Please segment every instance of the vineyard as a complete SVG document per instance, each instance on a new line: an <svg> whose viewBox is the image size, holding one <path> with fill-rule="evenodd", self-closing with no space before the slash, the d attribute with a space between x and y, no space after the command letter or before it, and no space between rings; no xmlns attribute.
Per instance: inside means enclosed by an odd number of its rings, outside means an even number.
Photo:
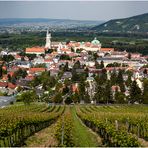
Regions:
<svg viewBox="0 0 148 148"><path fill-rule="evenodd" d="M111 146L118 147L133 147L148 146L148 106L140 105L124 105L100 106L86 105L66 106L58 105L48 106L45 104L33 104L28 106L22 105L14 105L1 109L0 110L0 147L23 146L29 146L28 142L30 139L30 146L47 146L78 147L96 147L100 146L107 147ZM42 136L46 134L46 136Z"/></svg>

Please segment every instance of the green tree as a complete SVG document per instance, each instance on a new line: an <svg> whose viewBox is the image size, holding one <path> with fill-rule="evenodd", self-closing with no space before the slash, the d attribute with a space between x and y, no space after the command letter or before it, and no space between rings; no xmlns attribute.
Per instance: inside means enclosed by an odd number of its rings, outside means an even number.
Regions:
<svg viewBox="0 0 148 148"><path fill-rule="evenodd" d="M2 77L3 73L2 69L2 65L0 65L0 79Z"/></svg>
<svg viewBox="0 0 148 148"><path fill-rule="evenodd" d="M62 103L63 101L62 95L59 91L53 98L53 102L56 103Z"/></svg>
<svg viewBox="0 0 148 148"><path fill-rule="evenodd" d="M126 98L124 93L117 91L116 91L114 96L115 102L116 103L121 104L126 103L125 98Z"/></svg>
<svg viewBox="0 0 148 148"><path fill-rule="evenodd" d="M129 101L132 103L137 102L141 102L141 90L138 86L136 81L134 80L131 85L130 88L130 92Z"/></svg>
<svg viewBox="0 0 148 148"><path fill-rule="evenodd" d="M120 87L121 92L125 92L125 87L123 77L123 71L121 70L119 70L117 78L117 83Z"/></svg>
<svg viewBox="0 0 148 148"><path fill-rule="evenodd" d="M96 61L95 60L95 65L96 69L100 69L100 64Z"/></svg>
<svg viewBox="0 0 148 148"><path fill-rule="evenodd" d="M80 101L80 97L77 91L76 93L72 94L72 96L71 97L74 103L79 103Z"/></svg>
<svg viewBox="0 0 148 148"><path fill-rule="evenodd" d="M107 80L107 73L106 69L102 69L102 72L100 76L99 83L101 84L105 84Z"/></svg>
<svg viewBox="0 0 148 148"><path fill-rule="evenodd" d="M111 79L111 85L115 85L117 82L117 74L115 69L111 74L110 81Z"/></svg>
<svg viewBox="0 0 148 148"><path fill-rule="evenodd" d="M73 102L71 97L67 97L65 101L66 104L71 104Z"/></svg>
<svg viewBox="0 0 148 148"><path fill-rule="evenodd" d="M102 86L98 85L96 89L96 92L94 96L93 100L96 100L96 103L105 103L104 98L105 90Z"/></svg>
<svg viewBox="0 0 148 148"><path fill-rule="evenodd" d="M110 103L114 102L113 101L113 97L112 94L110 81L107 81L105 89L105 92L104 97L107 104Z"/></svg>
<svg viewBox="0 0 148 148"><path fill-rule="evenodd" d="M17 100L23 101L25 105L28 105L32 102L36 101L38 98L38 97L35 92L36 91L27 91L21 94L21 95L17 97Z"/></svg>
<svg viewBox="0 0 148 148"><path fill-rule="evenodd" d="M143 84L143 89L144 87L143 91L142 98L142 103L147 104L148 104L148 79L144 79Z"/></svg>
<svg viewBox="0 0 148 148"><path fill-rule="evenodd" d="M68 63L67 61L63 68L64 73L65 72L70 70L69 69Z"/></svg>
<svg viewBox="0 0 148 148"><path fill-rule="evenodd" d="M86 92L84 98L84 102L86 103L90 103L91 102L90 97L88 93L89 92Z"/></svg>
<svg viewBox="0 0 148 148"><path fill-rule="evenodd" d="M101 69L105 68L104 67L104 63L105 62L101 61L100 66Z"/></svg>
<svg viewBox="0 0 148 148"><path fill-rule="evenodd" d="M73 66L73 69L80 69L81 67L79 60L78 61L77 60Z"/></svg>
<svg viewBox="0 0 148 148"><path fill-rule="evenodd" d="M128 59L131 59L131 53L128 53Z"/></svg>
<svg viewBox="0 0 148 148"><path fill-rule="evenodd" d="M133 76L129 74L127 79L125 83L127 85L125 86L130 86L130 85L132 82L131 77Z"/></svg>

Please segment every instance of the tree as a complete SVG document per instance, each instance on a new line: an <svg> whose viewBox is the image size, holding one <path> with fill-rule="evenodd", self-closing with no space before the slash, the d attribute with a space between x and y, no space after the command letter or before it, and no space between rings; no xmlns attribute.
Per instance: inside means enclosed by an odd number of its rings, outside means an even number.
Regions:
<svg viewBox="0 0 148 148"><path fill-rule="evenodd" d="M72 94L72 96L71 97L74 103L79 103L80 101L80 97L77 91L76 93Z"/></svg>
<svg viewBox="0 0 148 148"><path fill-rule="evenodd" d="M2 77L3 73L2 69L2 65L0 65L0 79Z"/></svg>
<svg viewBox="0 0 148 148"><path fill-rule="evenodd" d="M67 54L63 54L60 56L60 60L71 60L70 56Z"/></svg>
<svg viewBox="0 0 148 148"><path fill-rule="evenodd" d="M74 66L73 64L73 69L80 69L81 67L79 60L76 62L75 62Z"/></svg>
<svg viewBox="0 0 148 148"><path fill-rule="evenodd" d="M36 101L38 98L38 97L35 92L36 91L27 91L21 94L21 95L17 97L17 100L23 101L25 105L28 105L32 102Z"/></svg>
<svg viewBox="0 0 148 148"><path fill-rule="evenodd" d="M101 84L105 84L107 80L107 73L106 69L102 69L102 72L100 76L100 80L99 83Z"/></svg>
<svg viewBox="0 0 148 148"><path fill-rule="evenodd" d="M71 97L67 97L65 101L66 104L71 104L73 102Z"/></svg>
<svg viewBox="0 0 148 148"><path fill-rule="evenodd" d="M146 67L143 71L144 76L146 76L148 73Z"/></svg>
<svg viewBox="0 0 148 148"><path fill-rule="evenodd" d="M100 66L101 69L105 68L104 67L104 63L105 62L101 61Z"/></svg>
<svg viewBox="0 0 148 148"><path fill-rule="evenodd" d="M109 104L107 103L112 103L113 101L113 99L112 94L110 81L107 81L105 89L105 95L104 95L106 103Z"/></svg>
<svg viewBox="0 0 148 148"><path fill-rule="evenodd" d="M63 88L63 84L59 82L59 83L56 84L56 89L55 87L56 92L60 92L61 88Z"/></svg>
<svg viewBox="0 0 148 148"><path fill-rule="evenodd" d="M142 103L147 104L148 104L148 79L144 79L143 84L143 89L144 87L143 91L142 98Z"/></svg>
<svg viewBox="0 0 148 148"><path fill-rule="evenodd" d="M88 93L89 92L86 92L84 98L84 102L86 103L90 103L91 101L90 102L90 97Z"/></svg>
<svg viewBox="0 0 148 148"><path fill-rule="evenodd" d="M96 89L96 92L93 99L94 101L95 99L97 103L105 103L104 100L104 91L105 91L103 87L99 85L98 85Z"/></svg>
<svg viewBox="0 0 148 148"><path fill-rule="evenodd" d="M95 65L96 69L100 69L100 64L96 61L95 60Z"/></svg>
<svg viewBox="0 0 148 148"><path fill-rule="evenodd" d="M125 86L130 86L130 85L132 82L131 77L133 77L129 74L127 79L125 83L127 85Z"/></svg>
<svg viewBox="0 0 148 148"><path fill-rule="evenodd" d="M121 92L125 92L125 87L123 77L123 71L121 70L120 69L117 77L117 83L120 87Z"/></svg>
<svg viewBox="0 0 148 148"><path fill-rule="evenodd" d="M94 60L97 60L98 56L97 52L96 54L95 52L93 55Z"/></svg>
<svg viewBox="0 0 148 148"><path fill-rule="evenodd" d="M110 81L111 79L111 85L115 85L117 82L117 74L115 69L111 74Z"/></svg>
<svg viewBox="0 0 148 148"><path fill-rule="evenodd" d="M68 63L67 61L63 68L64 73L65 72L70 70L69 69Z"/></svg>
<svg viewBox="0 0 148 148"><path fill-rule="evenodd" d="M128 53L128 57L126 58L131 59L131 53Z"/></svg>
<svg viewBox="0 0 148 148"><path fill-rule="evenodd" d="M131 85L130 88L130 93L129 100L131 103L140 102L141 102L141 90L138 86L136 81L134 80Z"/></svg>
<svg viewBox="0 0 148 148"><path fill-rule="evenodd" d="M116 103L121 104L126 103L125 98L125 94L121 92L117 91L115 91L115 93L114 98Z"/></svg>
<svg viewBox="0 0 148 148"><path fill-rule="evenodd" d="M6 62L9 62L14 60L14 57L11 55L3 55L2 60Z"/></svg>
<svg viewBox="0 0 148 148"><path fill-rule="evenodd" d="M56 103L62 103L63 100L62 95L59 91L53 98L53 102Z"/></svg>
<svg viewBox="0 0 148 148"><path fill-rule="evenodd" d="M27 75L27 71L23 69L19 68L14 74L18 80L20 77L25 78Z"/></svg>
<svg viewBox="0 0 148 148"><path fill-rule="evenodd" d="M62 94L65 95L68 93L69 93L70 90L69 89L66 85L63 89L63 90Z"/></svg>
<svg viewBox="0 0 148 148"><path fill-rule="evenodd" d="M85 96L85 83L82 79L79 84L79 92L80 100L84 100Z"/></svg>

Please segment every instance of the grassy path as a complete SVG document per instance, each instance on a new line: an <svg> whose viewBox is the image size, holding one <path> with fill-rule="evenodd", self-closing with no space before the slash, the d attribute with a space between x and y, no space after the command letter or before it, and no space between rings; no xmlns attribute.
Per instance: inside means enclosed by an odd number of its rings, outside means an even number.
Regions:
<svg viewBox="0 0 148 148"><path fill-rule="evenodd" d="M80 147L94 147L101 146L101 140L99 136L90 129L83 124L81 120L77 117L75 108L73 107L71 107L71 114L73 119L74 129L73 134L75 146Z"/></svg>

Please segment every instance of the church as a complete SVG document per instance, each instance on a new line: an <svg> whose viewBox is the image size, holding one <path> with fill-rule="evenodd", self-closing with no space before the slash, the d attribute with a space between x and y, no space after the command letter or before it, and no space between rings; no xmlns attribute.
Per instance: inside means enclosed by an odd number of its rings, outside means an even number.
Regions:
<svg viewBox="0 0 148 148"><path fill-rule="evenodd" d="M46 38L46 42L45 47L40 47L38 46L26 48L25 53L28 54L34 54L38 55L45 54L45 51L49 50L50 48L51 50L51 32L50 34L48 30L47 29Z"/></svg>
<svg viewBox="0 0 148 148"><path fill-rule="evenodd" d="M56 49L59 54L61 53L65 53L65 51L69 53L70 51L71 53L71 48L73 48L75 53L76 52L78 51L76 50L80 50L88 52L89 51L96 52L101 51L101 44L99 40L98 41L96 37L90 42L80 42L70 41L67 45L66 42L51 42L51 32L50 34L48 29L46 35L46 43L44 47L38 47L38 46L36 47L26 48L25 52L27 53L25 54L35 54L39 55L41 54L45 54L46 51L52 49Z"/></svg>

